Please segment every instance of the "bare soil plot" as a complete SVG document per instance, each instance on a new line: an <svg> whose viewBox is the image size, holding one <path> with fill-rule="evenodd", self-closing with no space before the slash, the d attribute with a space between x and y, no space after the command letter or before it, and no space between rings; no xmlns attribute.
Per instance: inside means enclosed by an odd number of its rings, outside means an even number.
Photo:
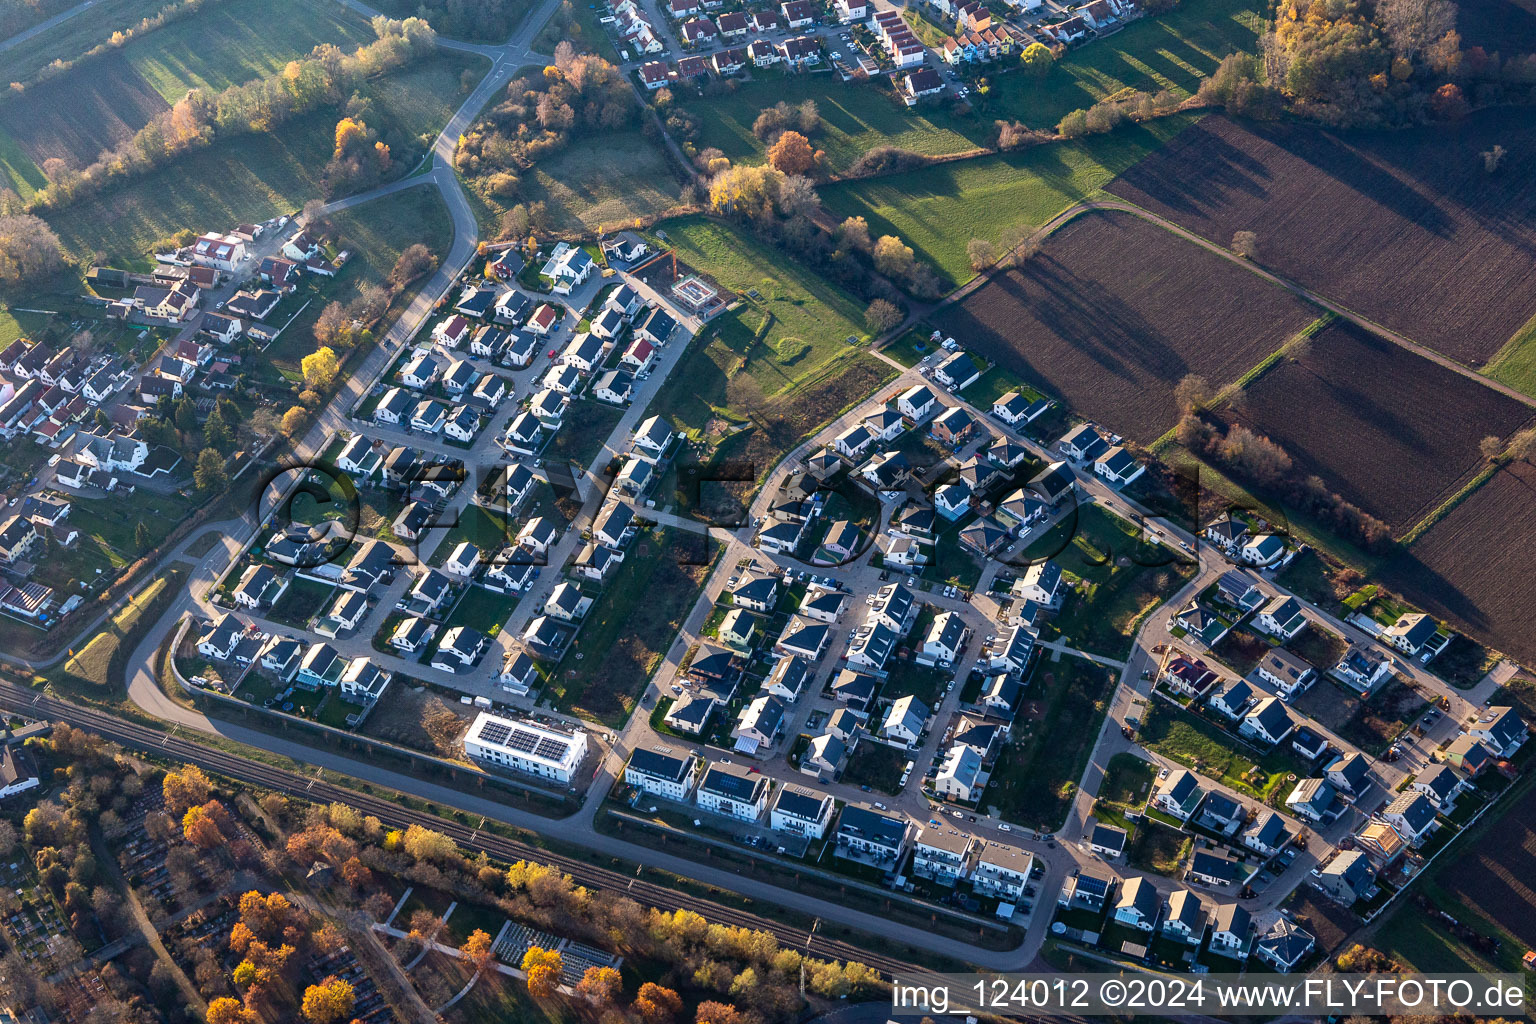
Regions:
<svg viewBox="0 0 1536 1024"><path fill-rule="evenodd" d="M1417 605L1526 664L1536 660L1536 636L1531 629L1531 609L1536 608L1536 466L1521 461L1499 471L1385 568L1383 582Z"/></svg>
<svg viewBox="0 0 1536 1024"><path fill-rule="evenodd" d="M1480 467L1479 441L1489 435L1506 437L1531 419L1531 409L1517 401L1341 320L1317 333L1300 361L1283 359L1246 389L1237 414L1225 413L1284 447L1303 474L1320 476L1332 490L1401 533L1453 492Z"/></svg>
<svg viewBox="0 0 1536 1024"><path fill-rule="evenodd" d="M1490 53L1496 52L1506 57L1536 51L1536 4L1529 0L1461 0L1457 5L1456 25L1464 47L1482 46Z"/></svg>
<svg viewBox="0 0 1536 1024"><path fill-rule="evenodd" d="M1463 851L1454 863L1455 870L1443 872L1438 881L1470 906L1482 912L1529 947L1536 947L1536 788L1528 789L1515 805L1505 809L1493 827L1486 828L1476 843Z"/></svg>
<svg viewBox="0 0 1536 1024"><path fill-rule="evenodd" d="M1111 183L1110 191L1224 245L1240 230L1257 233L1258 262L1403 334L1476 367L1486 362L1536 313L1536 292L1526 286L1536 268L1536 179L1520 170L1536 158L1536 124L1523 109L1484 111L1458 123L1394 132L1335 133L1303 125L1240 123L1219 115L1204 119ZM1498 172L1489 174L1481 155L1498 143L1508 152Z"/></svg>
<svg viewBox="0 0 1536 1024"><path fill-rule="evenodd" d="M1062 398L1080 414L1143 442L1155 439L1175 424L1178 416L1172 387L1187 374L1199 373L1217 388L1233 382L1309 323L1315 314L1302 302L1244 270L1128 213L1085 214L1057 232L1023 269L1002 274L934 317L936 325L964 345Z"/></svg>

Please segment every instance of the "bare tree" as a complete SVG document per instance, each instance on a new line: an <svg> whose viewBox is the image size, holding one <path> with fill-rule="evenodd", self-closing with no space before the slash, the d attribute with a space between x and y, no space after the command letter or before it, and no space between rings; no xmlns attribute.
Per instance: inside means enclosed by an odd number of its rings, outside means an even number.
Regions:
<svg viewBox="0 0 1536 1024"><path fill-rule="evenodd" d="M1376 6L1376 14L1395 54L1413 60L1427 47L1455 29L1456 8L1449 0L1380 0Z"/></svg>
<svg viewBox="0 0 1536 1024"><path fill-rule="evenodd" d="M1258 252L1258 237L1253 231L1241 230L1234 234L1231 245L1233 251L1247 259L1256 259Z"/></svg>
<svg viewBox="0 0 1536 1024"><path fill-rule="evenodd" d="M1209 384L1203 376L1191 373L1182 378L1175 387L1174 392L1175 402L1183 415L1200 410L1208 403L1212 395Z"/></svg>
<svg viewBox="0 0 1536 1024"><path fill-rule="evenodd" d="M1496 144L1490 149L1481 153L1486 172L1492 174L1497 172L1507 154L1505 149L1502 145Z"/></svg>

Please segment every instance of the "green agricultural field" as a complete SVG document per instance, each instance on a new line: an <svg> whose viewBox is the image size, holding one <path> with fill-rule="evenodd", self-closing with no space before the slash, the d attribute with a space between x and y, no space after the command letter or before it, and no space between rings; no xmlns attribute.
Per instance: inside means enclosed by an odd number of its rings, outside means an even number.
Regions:
<svg viewBox="0 0 1536 1024"><path fill-rule="evenodd" d="M522 188L515 200L501 200L489 194L484 175L465 181L481 201L479 212L483 233L495 235L503 212L516 202L545 202L552 232L575 235L606 231L666 212L681 203L682 188L664 154L637 130L584 137L539 163L522 177Z"/></svg>
<svg viewBox="0 0 1536 1024"><path fill-rule="evenodd" d="M1065 113L1088 107L1102 99L1128 89L1157 93L1166 89L1182 97L1192 95L1225 57L1234 52L1256 52L1265 19L1253 0L1184 0L1168 13L1143 18L1108 37L1071 51L1041 82L1020 73L991 76L986 114L1020 120L1034 128L1053 129Z"/></svg>
<svg viewBox="0 0 1536 1024"><path fill-rule="evenodd" d="M213 92L279 72L289 60L307 55L317 44L332 43L348 51L373 40L374 34L362 19L322 0L224 0L132 41L122 48L89 60L66 73L0 103L0 134L10 145L0 146L0 160L10 171L10 186L26 194L38 183L19 158L37 167L50 157L60 157L78 168L92 161L101 150L122 141L193 88Z"/></svg>
<svg viewBox="0 0 1536 1024"><path fill-rule="evenodd" d="M331 154L337 110L321 110L286 123L278 133L244 136L191 153L161 168L45 216L73 257L93 254L115 263L144 264L151 243L183 228L218 229L298 211L305 202L320 195L319 174ZM458 74L466 66L482 67L482 59L453 53L370 83L365 91L372 96L381 121L412 137L440 128L457 96ZM411 154L396 153L397 167L415 161ZM428 113L432 120L416 120Z"/></svg>
<svg viewBox="0 0 1536 1024"><path fill-rule="evenodd" d="M1483 373L1528 395L1536 396L1536 317L1520 329L1483 369Z"/></svg>
<svg viewBox="0 0 1536 1024"><path fill-rule="evenodd" d="M1165 143L1191 122L1190 116L1178 115L1079 141L1048 144L1012 153L936 165L907 172L825 186L820 191L824 206L839 220L849 216L865 216L873 235L898 234L921 258L933 263L944 281L955 286L973 276L965 247L973 237L997 242L1010 227L1038 227L1075 202L1090 197L1120 173Z"/></svg>
<svg viewBox="0 0 1536 1024"><path fill-rule="evenodd" d="M176 0L98 0L93 9L35 36L28 43L0 53L0 82L27 82L52 61L73 59L108 41L114 33L132 28L145 18L154 17L165 9L176 6ZM72 7L75 3L62 0L48 0L48 5L57 14L58 9Z"/></svg>
<svg viewBox="0 0 1536 1024"><path fill-rule="evenodd" d="M968 151L986 143L993 130L990 120L975 118L954 118L936 108L907 108L888 86L869 83L843 83L834 74L788 74L771 70L755 70L752 81L729 93L694 98L689 90L677 90L688 97L683 105L700 120L699 149L717 147L735 162L760 163L765 157L765 145L751 131L760 111L782 101L797 105L809 99L816 103L822 119L822 129L810 137L814 146L826 152L829 171L844 172L865 152L878 146L892 146L928 155L945 155Z"/></svg>

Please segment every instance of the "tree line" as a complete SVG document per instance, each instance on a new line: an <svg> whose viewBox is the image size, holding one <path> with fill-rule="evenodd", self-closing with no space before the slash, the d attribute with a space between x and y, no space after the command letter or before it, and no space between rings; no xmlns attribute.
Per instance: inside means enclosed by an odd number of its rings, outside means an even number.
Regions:
<svg viewBox="0 0 1536 1024"><path fill-rule="evenodd" d="M400 22L377 16L372 22L377 39L349 54L332 44L317 46L309 57L289 62L280 73L212 93L195 88L127 139L83 169L57 168L51 181L24 203L12 189L0 195L0 213L15 214L27 209L54 209L165 164L185 153L246 134L273 132L295 117L342 102L367 78L402 67L436 51L436 35L427 23L414 17Z"/></svg>

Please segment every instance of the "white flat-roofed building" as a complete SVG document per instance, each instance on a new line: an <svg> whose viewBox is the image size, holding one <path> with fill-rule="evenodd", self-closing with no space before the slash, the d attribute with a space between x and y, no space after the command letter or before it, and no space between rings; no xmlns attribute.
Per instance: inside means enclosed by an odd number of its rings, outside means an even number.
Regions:
<svg viewBox="0 0 1536 1024"><path fill-rule="evenodd" d="M580 730L563 731L529 721L503 717L481 711L466 734L464 742L466 754L481 761L569 784L587 753L587 735Z"/></svg>
<svg viewBox="0 0 1536 1024"><path fill-rule="evenodd" d="M769 783L765 776L737 765L716 762L709 765L698 787L696 802L701 809L751 822L759 821L766 807Z"/></svg>
<svg viewBox="0 0 1536 1024"><path fill-rule="evenodd" d="M685 748L675 748L660 744L634 750L625 769L624 782L647 793L677 801L686 801L693 790L697 756Z"/></svg>
<svg viewBox="0 0 1536 1024"><path fill-rule="evenodd" d="M831 819L835 803L831 796L799 785L787 784L780 788L770 813L770 827L775 831L803 836L809 839L820 839L824 836Z"/></svg>
<svg viewBox="0 0 1536 1024"><path fill-rule="evenodd" d="M952 886L968 874L970 854L975 842L969 835L961 834L950 835L943 827L927 827L919 830L913 846L913 871L916 875L932 879L942 884Z"/></svg>
<svg viewBox="0 0 1536 1024"><path fill-rule="evenodd" d="M976 891L1010 902L1017 902L1023 895L1033 866L1033 857L1031 853L1020 848L989 842L980 849L971 880Z"/></svg>

